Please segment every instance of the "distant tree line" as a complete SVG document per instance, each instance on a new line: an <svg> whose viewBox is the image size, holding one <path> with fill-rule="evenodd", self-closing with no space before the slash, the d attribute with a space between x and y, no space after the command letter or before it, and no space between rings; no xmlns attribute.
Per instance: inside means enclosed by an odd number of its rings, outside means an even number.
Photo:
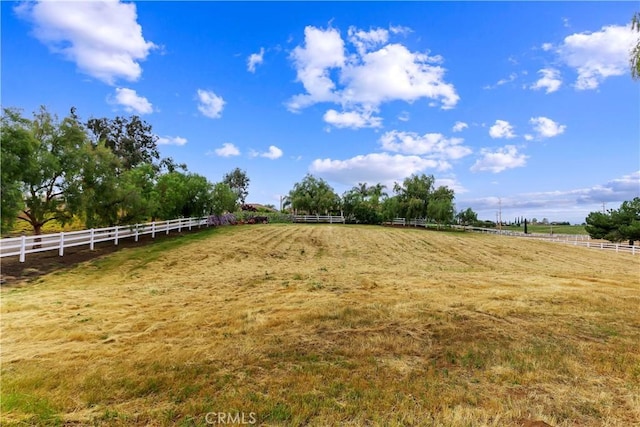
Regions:
<svg viewBox="0 0 640 427"><path fill-rule="evenodd" d="M343 214L349 222L368 224L378 224L399 217L411 219L424 219L442 226L454 223L469 225L477 223L477 214L469 208L456 214L454 204L454 191L445 186L435 187L435 178L431 175L413 175L394 185L390 195L386 190L386 186L379 183L375 184L360 183L339 196L327 182L308 173L301 182L296 183L284 201L284 206L299 214Z"/></svg>
<svg viewBox="0 0 640 427"><path fill-rule="evenodd" d="M74 107L62 121L42 107L30 118L24 117L19 109L5 108L1 118L1 179L0 184L2 232L10 230L16 221L27 221L35 234L40 234L44 225L54 220L64 225L74 218L80 218L87 227L110 226L135 223L151 219L168 219L221 213L235 210L237 203L244 203L249 182L246 172L236 169L225 175L220 183L213 184L201 175L187 171L187 165L177 163L171 158L160 158L157 146L157 137L152 131L152 127L137 116L109 118L90 118L86 123L81 121Z"/></svg>

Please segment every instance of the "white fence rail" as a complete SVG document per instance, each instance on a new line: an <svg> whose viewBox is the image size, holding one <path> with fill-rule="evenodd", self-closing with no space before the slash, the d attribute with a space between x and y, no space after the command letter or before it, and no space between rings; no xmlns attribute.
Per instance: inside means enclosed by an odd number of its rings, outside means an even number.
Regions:
<svg viewBox="0 0 640 427"><path fill-rule="evenodd" d="M152 238L161 233L169 234L170 231L175 230L179 232L208 224L208 218L184 218L140 224L68 232L0 239L0 257L19 256L19 261L24 262L27 254L47 251L58 250L59 256L63 256L66 248L88 245L91 251L96 243L110 241L117 245L121 239L132 238L137 241L141 235L151 234Z"/></svg>
<svg viewBox="0 0 640 427"><path fill-rule="evenodd" d="M475 232L529 238L554 242L568 244L590 248L594 248L606 250L611 250L620 253L640 254L640 247L632 245L626 245L601 241L593 241L589 235L565 234L557 234L527 233L505 229L486 228L454 225L452 227L458 229ZM438 228L437 224L428 223L423 219L417 219L407 220L404 218L395 218L386 224L392 225L413 226L419 226L427 228Z"/></svg>
<svg viewBox="0 0 640 427"><path fill-rule="evenodd" d="M298 223L345 223L345 218L342 216L333 216L311 215L294 215L293 218L293 222Z"/></svg>

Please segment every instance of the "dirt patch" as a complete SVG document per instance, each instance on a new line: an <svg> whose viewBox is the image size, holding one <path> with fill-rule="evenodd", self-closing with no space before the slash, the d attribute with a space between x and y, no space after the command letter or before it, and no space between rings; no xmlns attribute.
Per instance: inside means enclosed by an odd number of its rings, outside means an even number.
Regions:
<svg viewBox="0 0 640 427"><path fill-rule="evenodd" d="M137 243L133 238L121 239L116 246L113 242L99 242L94 245L94 250L89 250L89 245L66 248L63 257L59 256L57 250L53 250L26 255L25 262L20 263L18 256L0 258L0 283L3 287L12 286L31 280L54 271L70 269L80 263L110 254L125 248L140 247L198 232L207 228L195 228L190 231L174 232L169 234L157 233L155 239L148 234L139 236Z"/></svg>

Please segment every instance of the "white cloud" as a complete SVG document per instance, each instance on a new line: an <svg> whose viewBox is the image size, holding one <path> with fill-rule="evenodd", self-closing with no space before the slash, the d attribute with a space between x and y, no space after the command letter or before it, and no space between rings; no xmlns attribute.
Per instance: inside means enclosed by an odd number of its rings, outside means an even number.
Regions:
<svg viewBox="0 0 640 427"><path fill-rule="evenodd" d="M217 95L213 92L200 89L197 90L197 95L199 102L198 109L201 113L207 117L212 118L220 118L225 104L223 98Z"/></svg>
<svg viewBox="0 0 640 427"><path fill-rule="evenodd" d="M508 121L500 120L496 120L495 124L489 128L489 135L493 138L512 138L516 136L513 131L513 127Z"/></svg>
<svg viewBox="0 0 640 427"><path fill-rule="evenodd" d="M533 126L534 130L540 138L547 138L554 137L563 133L566 129L566 125L561 125L548 118L544 117L536 117L530 119L530 122Z"/></svg>
<svg viewBox="0 0 640 427"><path fill-rule="evenodd" d="M66 59L75 63L81 72L111 85L118 79L133 81L138 80L142 71L139 62L145 60L149 53L156 45L144 39L141 26L137 22L136 4L132 3L121 3L117 1L97 1L75 2L41 1L20 3L15 9L17 15L32 22L34 26L33 34L39 41L48 46L51 51L63 55Z"/></svg>
<svg viewBox="0 0 640 427"><path fill-rule="evenodd" d="M488 85L483 88L485 89L494 89L499 86L512 82L517 78L517 73L511 73L508 78L504 78L497 81L495 85Z"/></svg>
<svg viewBox="0 0 640 427"><path fill-rule="evenodd" d="M436 160L423 158L418 156L393 155L386 153L374 153L365 155L361 155L345 160L319 159L314 160L310 167L310 172L317 174L326 179L348 185L354 185L360 182L389 184L393 185L393 181L400 181L412 174L421 172L429 168L435 168L440 165Z"/></svg>
<svg viewBox="0 0 640 427"><path fill-rule="evenodd" d="M633 45L637 40L638 35L631 30L630 26L619 26L614 25L602 27L601 31L576 33L566 37L561 45L557 48L557 52L564 63L577 71L578 75L574 87L579 90L596 89L602 81L609 77L623 75L628 72L629 53Z"/></svg>
<svg viewBox="0 0 640 427"><path fill-rule="evenodd" d="M261 64L263 63L265 50L261 46L259 53L254 53L249 56L247 60L247 68L249 72L254 73L255 73L256 66Z"/></svg>
<svg viewBox="0 0 640 427"><path fill-rule="evenodd" d="M186 144L188 142L186 138L181 137L177 136L173 137L169 136L165 136L163 137L158 137L157 143L160 145L173 145L182 146Z"/></svg>
<svg viewBox="0 0 640 427"><path fill-rule="evenodd" d="M563 82L560 78L560 74L558 70L551 68L544 68L538 71L543 76L534 84L530 86L530 88L536 90L545 88L547 94L557 91Z"/></svg>
<svg viewBox="0 0 640 427"><path fill-rule="evenodd" d="M349 52L339 32L334 28L324 29L308 26L305 30L305 43L293 50L291 57L297 72L297 80L303 84L306 92L292 97L286 106L292 111L298 111L313 104L325 102L337 104L347 111L376 111L380 104L396 100L412 102L422 98L427 98L440 101L442 109L454 108L459 99L454 87L443 80L445 69L438 65L443 59L439 56L431 56L427 53L411 52L404 45L388 42L390 31L385 29L377 28L365 31L352 27L348 29L347 40L356 50ZM401 32L397 28L390 33L396 34Z"/></svg>
<svg viewBox="0 0 640 427"><path fill-rule="evenodd" d="M468 128L468 124L464 122L458 121L457 121L454 125L452 129L453 132L460 132L465 129Z"/></svg>
<svg viewBox="0 0 640 427"><path fill-rule="evenodd" d="M530 134L525 134L524 137L525 140L528 141L532 141L534 138L534 136Z"/></svg>
<svg viewBox="0 0 640 427"><path fill-rule="evenodd" d="M363 128L374 128L381 127L382 118L376 116L372 116L372 111L360 111L338 112L336 110L330 109L324 114L323 118L325 122L338 128L350 128L354 129Z"/></svg>
<svg viewBox="0 0 640 427"><path fill-rule="evenodd" d="M551 43L543 43L541 47L543 49L541 50L547 51L551 50L553 48L553 44Z"/></svg>
<svg viewBox="0 0 640 427"><path fill-rule="evenodd" d="M212 154L212 152L208 152L207 154L210 155L214 154L221 157L228 157L241 155L239 150L234 144L230 143L224 143L222 147L215 149Z"/></svg>
<svg viewBox="0 0 640 427"><path fill-rule="evenodd" d="M441 160L441 168L448 168L449 164L443 161L450 159L458 159L471 154L472 150L468 147L461 145L464 140L461 138L447 138L443 135L438 133L427 133L421 136L413 132L405 132L393 130L385 133L381 136L380 141L381 146L384 150L398 153L427 156Z"/></svg>
<svg viewBox="0 0 640 427"><path fill-rule="evenodd" d="M268 150L268 151L259 155L263 157L273 160L280 158L283 155L283 151L279 148L275 146L271 145Z"/></svg>
<svg viewBox="0 0 640 427"><path fill-rule="evenodd" d="M504 218L525 215L529 218L535 217L540 218L547 217L552 220L570 220L575 223L583 223L589 212L602 210L602 203L606 203L606 208L612 208L617 209L623 201L632 199L640 196L640 170L609 181L604 184L600 184L589 187L557 191L522 193L501 198L500 200L496 197L488 197L466 200L460 203L470 206L483 217L495 220L495 213L500 203Z"/></svg>
<svg viewBox="0 0 640 427"><path fill-rule="evenodd" d="M124 107L125 111L132 113L143 114L149 114L153 112L153 106L146 98L138 95L135 90L124 88L116 88L114 97L107 100L112 104L120 105Z"/></svg>
<svg viewBox="0 0 640 427"><path fill-rule="evenodd" d="M331 28L324 30L308 25L305 29L305 47L297 46L293 51L291 56L297 71L297 80L302 83L307 93L294 96L288 104L290 110L296 111L318 102L337 101L338 97L333 92L335 85L329 74L329 69L342 67L345 63L344 42L336 29Z"/></svg>
<svg viewBox="0 0 640 427"><path fill-rule="evenodd" d="M366 31L358 29L352 26L348 30L348 39L356 48L361 56L362 55L376 47L377 47L387 42L389 37L389 32L385 29L379 28Z"/></svg>
<svg viewBox="0 0 640 427"><path fill-rule="evenodd" d="M405 122L409 121L410 119L410 113L407 111L403 111L397 116L398 120Z"/></svg>
<svg viewBox="0 0 640 427"><path fill-rule="evenodd" d="M455 191L455 195L467 193L468 191L457 179L453 178L436 178L434 184L435 187L444 186Z"/></svg>
<svg viewBox="0 0 640 427"><path fill-rule="evenodd" d="M511 144L493 151L486 149L482 149L481 152L482 157L476 161L474 165L470 169L472 172L487 171L498 173L508 169L525 166L526 162L527 156L519 153L516 147Z"/></svg>

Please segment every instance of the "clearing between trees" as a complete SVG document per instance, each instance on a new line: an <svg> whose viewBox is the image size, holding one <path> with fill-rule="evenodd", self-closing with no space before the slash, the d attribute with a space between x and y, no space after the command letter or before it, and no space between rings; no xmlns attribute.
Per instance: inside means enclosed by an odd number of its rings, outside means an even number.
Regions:
<svg viewBox="0 0 640 427"><path fill-rule="evenodd" d="M257 226L210 229L170 242L130 248L1 291L2 425L38 424L163 425L207 425L222 413L261 425L360 425L505 426L538 419L555 426L624 426L640 424L640 257L502 236L363 226L270 224Z"/></svg>

